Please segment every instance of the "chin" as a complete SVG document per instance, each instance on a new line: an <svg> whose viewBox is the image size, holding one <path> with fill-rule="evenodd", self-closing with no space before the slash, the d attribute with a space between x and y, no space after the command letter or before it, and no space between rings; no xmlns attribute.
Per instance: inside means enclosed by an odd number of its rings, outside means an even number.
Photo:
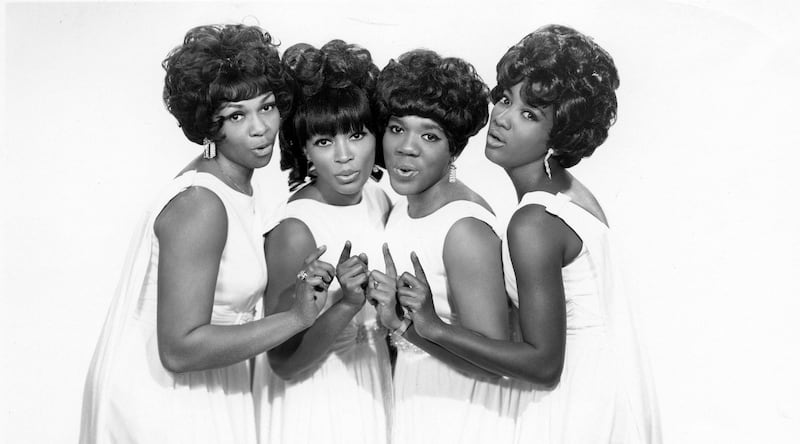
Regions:
<svg viewBox="0 0 800 444"><path fill-rule="evenodd" d="M498 152L496 148L492 148L486 147L484 153L485 157L491 162L500 166L502 166L500 153Z"/></svg>
<svg viewBox="0 0 800 444"><path fill-rule="evenodd" d="M272 155L270 153L270 155L262 157L256 157L253 162L253 165L254 169L262 168L266 166L270 163Z"/></svg>
<svg viewBox="0 0 800 444"><path fill-rule="evenodd" d="M406 196L416 194L419 192L415 184L407 182L398 182L390 177L390 183L393 190L399 195Z"/></svg>

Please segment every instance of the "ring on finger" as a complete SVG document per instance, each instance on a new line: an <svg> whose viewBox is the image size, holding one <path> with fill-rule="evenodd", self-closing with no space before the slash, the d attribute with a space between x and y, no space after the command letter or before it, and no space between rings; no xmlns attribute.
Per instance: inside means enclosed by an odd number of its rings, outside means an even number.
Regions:
<svg viewBox="0 0 800 444"><path fill-rule="evenodd" d="M380 284L376 279L374 282L373 280L373 288L377 290L379 288Z"/></svg>
<svg viewBox="0 0 800 444"><path fill-rule="evenodd" d="M301 270L296 276L298 280L306 281L309 275L308 274L306 270Z"/></svg>

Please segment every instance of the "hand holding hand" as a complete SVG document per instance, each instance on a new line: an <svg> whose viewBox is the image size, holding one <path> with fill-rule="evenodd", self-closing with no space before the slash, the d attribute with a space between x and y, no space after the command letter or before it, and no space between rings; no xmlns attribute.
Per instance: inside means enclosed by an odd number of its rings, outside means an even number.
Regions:
<svg viewBox="0 0 800 444"><path fill-rule="evenodd" d="M366 254L362 253L357 256L351 256L351 244L349 240L345 244L336 267L336 276L342 289L343 297L341 302L351 305L359 310L365 303L365 289L367 288L368 274L368 259Z"/></svg>
<svg viewBox="0 0 800 444"><path fill-rule="evenodd" d="M401 323L401 319L397 313L397 274L394 262L389 250L388 246L385 242L382 249L385 265L385 273L374 269L370 273L366 298L375 306L378 313L378 319L382 325L392 330L397 329Z"/></svg>
<svg viewBox="0 0 800 444"><path fill-rule="evenodd" d="M406 272L398 279L398 298L400 303L406 310L409 314L413 322L414 328L419 335L427 339L432 335L436 328L440 326L443 322L436 313L430 287L427 278L416 254L417 253L411 252L411 259L414 270L414 274Z"/></svg>
<svg viewBox="0 0 800 444"><path fill-rule="evenodd" d="M310 326L325 305L328 287L335 273L332 265L319 259L326 250L325 245L319 247L304 260L304 266L297 275L295 287L295 298L291 309L298 315L304 325Z"/></svg>

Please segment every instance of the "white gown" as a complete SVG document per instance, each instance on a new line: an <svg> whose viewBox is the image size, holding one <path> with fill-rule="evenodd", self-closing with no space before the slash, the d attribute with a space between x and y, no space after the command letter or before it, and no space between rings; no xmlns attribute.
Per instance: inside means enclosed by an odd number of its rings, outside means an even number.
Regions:
<svg viewBox="0 0 800 444"><path fill-rule="evenodd" d="M564 221L582 240L582 249L574 261L562 268L567 315L566 324L567 329L565 362L560 381L555 387L548 388L529 385L522 390L515 442L557 444L626 443L661 443L657 407L649 369L638 344L628 301L619 289L614 287L614 270L611 259L610 232L606 225L590 213L571 202L569 196L538 191L524 195L518 208L533 204L544 206L546 211ZM508 245L505 239L502 248L507 291L515 306L519 306L515 271L511 262Z"/></svg>
<svg viewBox="0 0 800 444"><path fill-rule="evenodd" d="M458 371L403 339L391 336L398 351L394 377L395 391L395 417L392 440L394 444L407 443L411 444L488 443L512 442L519 390L512 390L509 380L495 383L477 380ZM409 253L416 252L429 282L437 314L447 323L458 324L458 314L453 310L443 258L444 241L449 230L459 220L470 217L484 222L497 232L495 216L477 203L463 200L451 202L429 215L421 218L412 218L408 215L407 200L402 198L393 209L386 227L386 236L399 275L406 271L414 273Z"/></svg>
<svg viewBox="0 0 800 444"><path fill-rule="evenodd" d="M286 381L277 376L270 368L265 353L256 358L254 389L260 443L287 444L304 443L379 444L388 442L391 410L391 369L385 329L378 326L376 310L370 304L366 304L337 337L329 352L324 355L315 366L293 379ZM370 181L364 186L361 203L350 206L333 206L309 199L299 199L286 204L282 218L295 218L304 222L311 232L317 245L327 245L327 250L320 259L335 266L346 240L350 240L352 245L351 254L367 253L370 269L384 270L382 251L383 230L390 203L384 192ZM330 286L325 310L343 296L338 282L335 278Z"/></svg>
<svg viewBox="0 0 800 444"><path fill-rule="evenodd" d="M250 382L250 369L247 361L221 368L176 374L165 369L159 360L156 331L156 315L159 243L154 231L155 219L169 201L186 188L194 186L206 188L216 194L224 204L228 219L228 232L217 278L211 323L217 325L245 324L253 319L256 304L261 299L267 280L262 237L266 223L255 193L252 197L234 191L211 174L189 171L174 179L153 204L145 215L134 237L118 287L107 316L86 380L83 402L80 443L256 443L256 432Z"/></svg>

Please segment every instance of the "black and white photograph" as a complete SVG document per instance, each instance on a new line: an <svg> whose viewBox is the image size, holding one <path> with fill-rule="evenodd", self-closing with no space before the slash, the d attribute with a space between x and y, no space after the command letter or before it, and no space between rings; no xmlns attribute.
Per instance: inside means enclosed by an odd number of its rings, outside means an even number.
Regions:
<svg viewBox="0 0 800 444"><path fill-rule="evenodd" d="M800 443L800 279L800 212L796 207L800 159L800 5L790 1L655 0L649 1L297 1L249 2L2 2L0 161L3 210L0 239L2 349L0 441L10 443L462 444L495 443L599 444Z"/></svg>

